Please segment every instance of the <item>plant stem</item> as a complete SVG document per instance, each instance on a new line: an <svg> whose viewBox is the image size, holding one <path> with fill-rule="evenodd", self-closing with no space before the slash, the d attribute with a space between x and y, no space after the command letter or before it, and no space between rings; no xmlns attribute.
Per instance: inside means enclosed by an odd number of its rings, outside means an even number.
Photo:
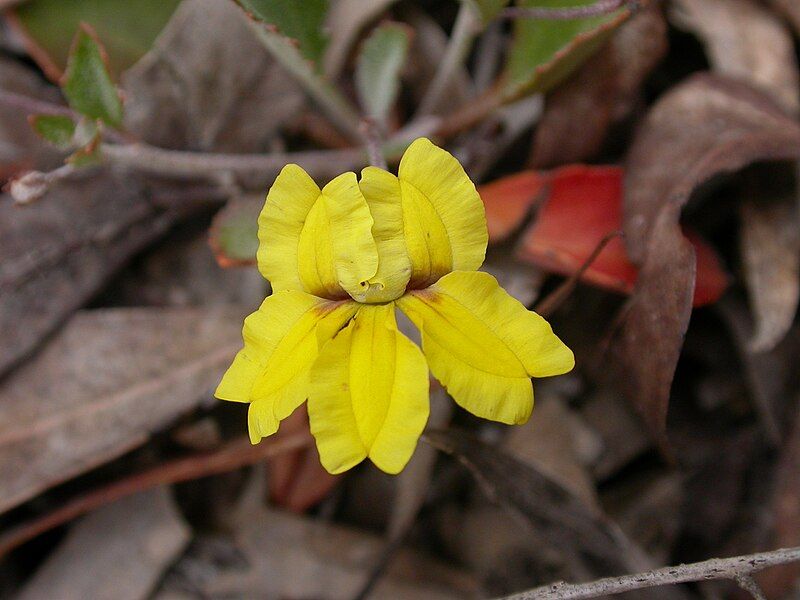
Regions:
<svg viewBox="0 0 800 600"><path fill-rule="evenodd" d="M230 173L249 187L260 188L270 183L282 168L289 163L296 163L306 169L312 177L322 178L336 175L349 169L357 168L366 162L365 152L360 148L337 150L327 150L286 153L262 154L221 154L168 150L141 143L127 144L113 144L103 143L100 149L102 156L116 164L164 176L193 179L216 179L220 173Z"/></svg>
<svg viewBox="0 0 800 600"><path fill-rule="evenodd" d="M456 72L463 65L479 29L480 20L470 2L462 2L443 58L419 106L416 116L417 118L431 114L436 111Z"/></svg>
<svg viewBox="0 0 800 600"><path fill-rule="evenodd" d="M695 563L657 569L632 575L605 578L583 584L555 583L505 597L503 600L579 600L616 594L628 591L672 584L701 581L727 579L748 585L752 573L771 567L800 561L800 547L796 547L722 559L717 558ZM745 588L757 595L755 588Z"/></svg>

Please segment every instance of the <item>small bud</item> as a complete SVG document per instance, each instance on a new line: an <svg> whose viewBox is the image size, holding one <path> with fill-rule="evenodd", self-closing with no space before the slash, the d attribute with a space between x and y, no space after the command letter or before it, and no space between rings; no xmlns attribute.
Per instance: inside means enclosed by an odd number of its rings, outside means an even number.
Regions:
<svg viewBox="0 0 800 600"><path fill-rule="evenodd" d="M17 205L25 205L38 200L46 194L50 186L50 179L49 174L36 171L31 171L19 177L12 179L8 185L8 190Z"/></svg>

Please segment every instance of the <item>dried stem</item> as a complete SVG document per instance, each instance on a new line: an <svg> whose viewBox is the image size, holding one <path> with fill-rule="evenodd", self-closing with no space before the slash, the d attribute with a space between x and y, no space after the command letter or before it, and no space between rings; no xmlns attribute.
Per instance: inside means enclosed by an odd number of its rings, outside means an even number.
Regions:
<svg viewBox="0 0 800 600"><path fill-rule="evenodd" d="M151 469L95 489L70 501L56 510L17 526L0 535L0 557L39 535L100 507L135 493L163 485L178 483L227 472L265 460L295 449L310 445L311 438L305 431L292 436L268 439L254 446L246 439L237 439L210 453L200 453L161 464Z"/></svg>
<svg viewBox="0 0 800 600"><path fill-rule="evenodd" d="M115 164L138 169L155 174L179 178L200 179L215 178L219 172L229 172L238 179L245 179L250 187L260 188L269 183L286 163L296 163L303 167L314 177L332 176L365 163L366 159L365 153L362 149L326 150L289 153L259 154L222 154L167 150L140 143L123 145L117 144L102 144L101 154Z"/></svg>
<svg viewBox="0 0 800 600"><path fill-rule="evenodd" d="M628 591L681 583L725 579L735 581L752 593L758 600L760 591L757 586L752 589L746 586L751 574L773 566L781 565L800 561L800 547L795 547L748 555L721 559L716 558L701 562L662 568L637 574L606 578L582 584L555 583L505 597L503 600L579 600L617 594Z"/></svg>
<svg viewBox="0 0 800 600"><path fill-rule="evenodd" d="M421 117L435 113L443 97L458 70L464 63L475 38L479 30L479 18L470 2L462 2L447 46L444 55L434 76L419 106L416 117Z"/></svg>
<svg viewBox="0 0 800 600"><path fill-rule="evenodd" d="M502 11L501 16L512 19L517 18L524 18L548 20L567 20L594 17L609 14L625 6L634 11L640 7L639 0L597 0L594 4L582 6L558 8L538 7L508 7Z"/></svg>

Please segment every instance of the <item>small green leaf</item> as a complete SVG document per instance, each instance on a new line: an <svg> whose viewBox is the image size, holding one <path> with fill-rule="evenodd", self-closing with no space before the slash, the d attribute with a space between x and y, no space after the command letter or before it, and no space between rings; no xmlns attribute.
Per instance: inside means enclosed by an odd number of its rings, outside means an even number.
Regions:
<svg viewBox="0 0 800 600"><path fill-rule="evenodd" d="M45 140L55 146L62 149L68 148L72 143L76 128L76 124L70 117L62 115L33 115L28 119L34 131Z"/></svg>
<svg viewBox="0 0 800 600"><path fill-rule="evenodd" d="M98 119L114 127L120 127L122 120L122 104L117 90L112 81L107 69L103 50L88 26L82 25L75 37L68 61L62 89L71 107L76 111L93 119Z"/></svg>
<svg viewBox="0 0 800 600"><path fill-rule="evenodd" d="M616 28L630 16L630 11L625 7L610 14L580 19L556 20L525 18L516 18L513 41L507 59L504 96L508 101L530 93L547 91L562 81L587 59L602 47ZM523 7L567 8L593 4L596 0L520 0L519 5Z"/></svg>
<svg viewBox="0 0 800 600"><path fill-rule="evenodd" d="M236 0L244 9L262 21L276 27L281 34L289 38L297 41L301 55L319 65L325 48L327 44L327 39L322 30L328 7L328 0L305 0L301 2L297 0Z"/></svg>
<svg viewBox="0 0 800 600"><path fill-rule="evenodd" d="M117 75L132 65L148 51L159 33L167 23L180 0L28 0L12 9L16 18L8 24L22 28L24 41L30 50L31 55L51 79L57 80L65 68L75 32L82 22L91 26L103 43L109 54L111 72Z"/></svg>
<svg viewBox="0 0 800 600"><path fill-rule="evenodd" d="M381 123L385 123L386 118L397 97L401 69L405 63L409 46L411 31L407 26L397 23L386 23L377 27L365 41L358 57L355 79L359 99L367 114Z"/></svg>
<svg viewBox="0 0 800 600"><path fill-rule="evenodd" d="M76 167L84 167L93 166L100 163L103 160L100 153L99 134L89 143L75 152L67 158L67 162Z"/></svg>
<svg viewBox="0 0 800 600"><path fill-rule="evenodd" d="M259 242L258 237L258 218L264 202L262 197L256 198L247 197L231 200L215 215L209 234L209 241L218 264L223 267L245 266L255 264Z"/></svg>

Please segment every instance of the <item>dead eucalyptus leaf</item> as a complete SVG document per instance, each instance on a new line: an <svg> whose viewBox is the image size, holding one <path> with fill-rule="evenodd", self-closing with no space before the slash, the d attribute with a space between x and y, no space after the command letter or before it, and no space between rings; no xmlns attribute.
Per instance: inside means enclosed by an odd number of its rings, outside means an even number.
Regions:
<svg viewBox="0 0 800 600"><path fill-rule="evenodd" d="M190 529L183 519L166 488L158 488L124 498L89 515L76 524L15 598L19 600L35 600L45 598L73 599L90 598L97 600L146 600L166 570L181 552L190 539Z"/></svg>
<svg viewBox="0 0 800 600"><path fill-rule="evenodd" d="M278 511L257 508L243 511L233 519L233 540L225 539L227 561L190 554L179 562L161 590L154 595L155 599L172 600L198 598L316 598L330 600L350 600L355 596L381 552L384 542L379 536L349 527L327 523L317 518L297 516ZM373 597L403 600L450 600L476 595L476 585L470 575L410 549L401 549L386 574L376 586Z"/></svg>
<svg viewBox="0 0 800 600"><path fill-rule="evenodd" d="M95 310L78 313L40 354L3 381L0 396L0 512L7 510L46 489L112 459L141 444L153 433L209 398L222 373L241 344L240 329L245 310L236 308L204 309L162 309L148 308Z"/></svg>
<svg viewBox="0 0 800 600"><path fill-rule="evenodd" d="M778 460L773 491L770 501L774 533L771 542L776 547L791 547L800 544L800 480L800 411L797 411L797 416ZM760 574L758 580L770 598L788 597L796 586L800 572L800 565L796 563L778 567Z"/></svg>
<svg viewBox="0 0 800 600"><path fill-rule="evenodd" d="M264 149L266 142L303 106L303 96L292 79L279 67L255 36L247 22L247 17L234 3L215 0L185 0L180 5L149 53L122 75L122 85L126 93L126 126L150 144L170 148L240 152L256 152Z"/></svg>
<svg viewBox="0 0 800 600"><path fill-rule="evenodd" d="M755 161L797 159L800 155L800 125L768 97L743 83L702 73L675 87L654 106L641 126L628 154L624 204L624 227L629 255L642 266L633 295L620 318L620 326L610 348L616 364L617 381L632 401L656 440L664 446L667 411L672 380L691 313L696 265L694 249L681 233L679 222L681 210L696 186L716 175L736 170Z"/></svg>
<svg viewBox="0 0 800 600"><path fill-rule="evenodd" d="M535 132L529 164L535 168L547 168L569 163L587 161L599 151L613 122L625 117L630 110L642 82L667 51L666 23L658 7L651 6L636 14L616 31L608 43L572 76L547 96L544 112Z"/></svg>
<svg viewBox="0 0 800 600"><path fill-rule="evenodd" d="M767 3L771 5L786 17L793 25L796 33L800 34L800 5L794 0L767 0Z"/></svg>
<svg viewBox="0 0 800 600"><path fill-rule="evenodd" d="M22 210L5 197L0 200L0 329L4 333L0 342L0 374L27 355L70 314L82 306L107 280L116 270L136 252L165 232L177 217L177 213L161 211L150 204L142 190L141 183L120 175L96 174L92 177L56 183L44 199Z"/></svg>
<svg viewBox="0 0 800 600"><path fill-rule="evenodd" d="M771 350L784 337L792 325L800 298L800 224L798 220L796 202L791 198L785 198L771 203L759 202L752 200L743 202L741 209L741 249L749 294L755 321L755 331L749 345L754 353Z"/></svg>
<svg viewBox="0 0 800 600"><path fill-rule="evenodd" d="M626 246L633 261L640 264L644 261L650 232L658 217L658 213L668 204L684 205L695 187L715 175L734 171L754 162L772 160L791 160L800 155L800 124L766 95L740 82L708 74L698 74L671 89L651 110L641 127L628 153L625 185L624 224Z"/></svg>
<svg viewBox="0 0 800 600"><path fill-rule="evenodd" d="M682 27L696 34L704 43L709 60L715 71L728 76L744 80L768 92L785 108L794 113L800 111L800 83L793 39L781 21L770 11L752 0L676 0L672 5L671 18Z"/></svg>
<svg viewBox="0 0 800 600"><path fill-rule="evenodd" d="M509 509L525 523L531 526L552 544L570 548L579 556L587 558L587 567L599 573L608 574L645 568L649 561L602 513L586 504L571 492L529 465L465 433L452 430L434 430L425 433L425 439L440 450L452 455L470 470L489 498Z"/></svg>

